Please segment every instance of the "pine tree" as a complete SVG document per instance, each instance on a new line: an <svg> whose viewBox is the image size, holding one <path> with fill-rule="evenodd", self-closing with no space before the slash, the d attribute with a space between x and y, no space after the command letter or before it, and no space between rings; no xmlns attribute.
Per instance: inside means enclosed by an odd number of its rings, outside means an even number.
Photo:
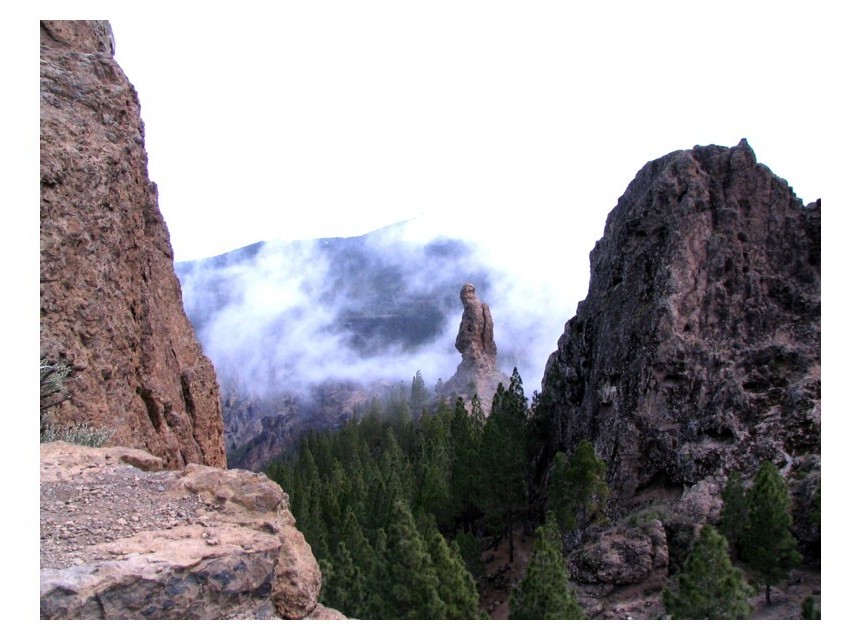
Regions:
<svg viewBox="0 0 860 640"><path fill-rule="evenodd" d="M518 372L514 368L509 389L505 390L500 383L494 397L493 404L482 433L479 476L480 480L480 506L493 525L508 535L509 562L513 562L513 532L514 520L524 512L527 504L526 479L525 429L528 417L527 406Z"/></svg>
<svg viewBox="0 0 860 640"><path fill-rule="evenodd" d="M605 515L606 505L610 492L605 480L606 465L596 454L592 443L587 440L582 440L577 445L571 457L570 466L570 484L573 492L572 503L578 514L578 523L580 527L586 526L596 518L600 519Z"/></svg>
<svg viewBox="0 0 860 640"><path fill-rule="evenodd" d="M438 579L425 543L416 526L409 509L403 501L397 501L394 506L391 521L387 535L388 545L386 554L389 583L386 590L388 601L397 619L440 619L444 613L444 604L438 595Z"/></svg>
<svg viewBox="0 0 860 640"><path fill-rule="evenodd" d="M303 504L307 504L307 511L302 510L302 515L307 514L301 521L297 518L297 525L311 547L317 560L331 558L328 543L328 535L322 510L322 490L319 480L314 480L307 488L307 494L303 500Z"/></svg>
<svg viewBox="0 0 860 640"><path fill-rule="evenodd" d="M785 578L789 569L799 564L801 557L796 548L798 543L791 532L791 500L785 483L774 464L766 460L760 467L748 495L749 525L742 541L743 557L765 585L766 605L771 605L771 586L776 582Z"/></svg>
<svg viewBox="0 0 860 640"><path fill-rule="evenodd" d="M410 408L412 412L413 419L417 418L429 400L429 395L420 370L418 370L413 378L411 387L410 400Z"/></svg>
<svg viewBox="0 0 860 640"><path fill-rule="evenodd" d="M485 571L485 566L482 559L481 548L479 541L472 532L461 531L456 534L455 542L466 567L476 581L484 577Z"/></svg>
<svg viewBox="0 0 860 640"><path fill-rule="evenodd" d="M537 530L537 537L526 570L525 578L512 591L510 602L510 619L535 620L553 619L557 620L582 619L584 615L574 593L568 586L568 573L562 556L560 535L555 520L551 518Z"/></svg>
<svg viewBox="0 0 860 640"><path fill-rule="evenodd" d="M356 566L366 575L371 573L374 561L374 551L363 531L355 514L352 510L351 506L347 506L341 530L341 540L345 545Z"/></svg>
<svg viewBox="0 0 860 640"><path fill-rule="evenodd" d="M325 605L338 610L347 616L360 618L364 613L364 598L366 593L365 578L362 572L355 563L344 542L340 541L332 562L324 561L329 565L328 574L325 581L325 592L320 596Z"/></svg>
<svg viewBox="0 0 860 640"><path fill-rule="evenodd" d="M663 598L667 613L674 619L714 620L719 619L746 619L751 611L747 599L752 595L752 591L743 578L742 572L733 566L729 557L727 540L713 527L705 525L684 565L684 569L678 576L678 591L664 590Z"/></svg>
<svg viewBox="0 0 860 640"><path fill-rule="evenodd" d="M394 611L387 591L391 582L389 574L387 537L384 529L378 529L375 534L372 568L366 581L366 594L364 600L364 619L377 620L394 619L398 617Z"/></svg>
<svg viewBox="0 0 860 640"><path fill-rule="evenodd" d="M476 394L472 396L470 403L469 413L473 421L477 426L479 431L483 431L483 428L486 422L486 415L480 400Z"/></svg>
<svg viewBox="0 0 860 640"><path fill-rule="evenodd" d="M573 489L571 478L569 456L560 450L556 455L551 466L549 476L549 484L547 492L547 510L553 513L559 526L560 531L564 533L571 531L576 528L576 520L573 507Z"/></svg>
<svg viewBox="0 0 860 640"><path fill-rule="evenodd" d="M429 417L422 421L424 427L419 439L418 458L415 467L414 509L426 511L434 515L438 522L449 523L452 517L450 444L447 431L438 416Z"/></svg>
<svg viewBox="0 0 860 640"><path fill-rule="evenodd" d="M462 619L479 619L478 602L479 598L474 579L466 568L455 543L449 546L438 530L430 536L428 547L438 581L438 594L444 604L444 610L442 618L451 620Z"/></svg>
<svg viewBox="0 0 860 640"><path fill-rule="evenodd" d="M739 546L748 526L748 508L745 490L740 475L736 472L731 472L722 494L723 505L721 515L720 531L728 541L730 555L733 560L739 556Z"/></svg>
<svg viewBox="0 0 860 640"><path fill-rule="evenodd" d="M465 526L467 530L471 530L478 515L478 501L479 481L476 471L479 459L479 449L481 442L481 430L483 426L481 416L470 415L462 399L457 398L450 417L449 428L451 444L451 506L454 517Z"/></svg>

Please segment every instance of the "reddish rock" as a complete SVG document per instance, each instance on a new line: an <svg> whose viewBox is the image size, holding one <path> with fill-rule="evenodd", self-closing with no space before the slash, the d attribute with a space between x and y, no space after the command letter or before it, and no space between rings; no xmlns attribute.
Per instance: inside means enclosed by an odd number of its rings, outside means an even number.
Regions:
<svg viewBox="0 0 860 640"><path fill-rule="evenodd" d="M60 425L81 422L114 431L108 444L141 448L163 459L169 468L179 468L190 462L226 467L219 389L211 362L203 354L184 311L167 228L158 207L156 186L148 178L143 126L136 92L115 61L110 26L106 21L41 21L41 355L51 361L66 361L74 370L67 386L71 399L52 410L51 420Z"/></svg>
<svg viewBox="0 0 860 640"><path fill-rule="evenodd" d="M443 394L454 394L462 397L468 402L476 393L485 411L489 409L494 395L499 384L507 385L510 380L497 369L496 362L497 349L494 340L494 326L489 306L478 298L475 287L467 282L461 289L460 298L464 308L455 346L462 355L462 359L453 377L444 384L442 390Z"/></svg>
<svg viewBox="0 0 860 640"><path fill-rule="evenodd" d="M261 474L189 464L184 470L144 471L158 466L156 458L142 451L116 447L94 449L56 441L40 445L40 610L42 619L339 619L340 614L317 603L322 577L310 547L295 526L287 498L279 486Z"/></svg>

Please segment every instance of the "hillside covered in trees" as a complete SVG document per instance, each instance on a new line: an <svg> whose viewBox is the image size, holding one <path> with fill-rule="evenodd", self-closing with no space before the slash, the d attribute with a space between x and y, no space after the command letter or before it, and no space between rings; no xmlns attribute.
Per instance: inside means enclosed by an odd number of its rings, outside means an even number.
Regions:
<svg viewBox="0 0 860 640"><path fill-rule="evenodd" d="M539 521L543 510L531 470L539 421L524 395L519 374L515 370L507 390L500 384L487 416L476 398L468 408L462 399L430 403L419 371L408 392L403 386L383 400L375 400L366 414L345 424L340 430L307 435L291 459L272 464L266 472L291 495L291 508L322 566L325 584L320 600L348 615L361 618L475 618L487 614L478 608L478 587L484 579L480 545L503 545L512 560L514 549L514 533ZM592 504L586 484L573 480L570 489L582 497L561 496L556 490L557 500L589 511ZM556 545L556 575L564 575L559 536L552 538Z"/></svg>
<svg viewBox="0 0 860 640"><path fill-rule="evenodd" d="M515 369L508 389L500 385L487 415L475 397L468 407L461 398L431 400L419 371L409 390L403 385L336 430L306 434L297 450L266 469L291 497L291 509L321 566L324 586L319 600L351 617L369 619L481 619L505 613L512 619L577 619L587 617L570 574L583 560L578 548L616 529L618 520L629 520L612 500L605 478L606 467L589 441L581 441L570 455L558 451L543 479L536 463L548 441L541 395L526 400ZM752 617L757 584L764 590L766 606L771 606L771 586L783 582L802 560L792 531L791 496L775 466L765 461L748 489L734 473L723 491L718 527L694 528L675 554L677 569L658 596L660 617L692 619L732 619ZM526 540L530 547L527 566L490 577L486 557L500 557L505 567L514 568L514 551ZM819 605L810 592L794 614L820 618ZM488 595L503 592L504 603Z"/></svg>

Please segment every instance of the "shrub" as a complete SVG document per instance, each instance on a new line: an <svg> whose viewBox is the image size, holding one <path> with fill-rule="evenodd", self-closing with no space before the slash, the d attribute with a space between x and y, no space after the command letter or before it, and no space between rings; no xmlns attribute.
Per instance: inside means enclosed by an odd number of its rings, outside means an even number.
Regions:
<svg viewBox="0 0 860 640"><path fill-rule="evenodd" d="M747 600L753 592L745 581L742 572L733 566L729 556L727 539L713 527L705 525L677 579L677 589L666 588L662 594L667 614L673 619L715 620L720 619L746 619L751 611Z"/></svg>
<svg viewBox="0 0 860 640"><path fill-rule="evenodd" d="M40 433L40 442L43 443L61 440L73 444L99 448L113 435L113 431L102 428L93 427L85 423L60 427L50 424L43 426Z"/></svg>
<svg viewBox="0 0 860 640"><path fill-rule="evenodd" d="M52 363L43 357L40 361L40 443L62 440L74 444L92 447L101 447L112 435L114 431L102 428L93 427L85 423L66 426L59 426L52 423L49 418L48 413L49 409L62 403L71 398L66 387L66 382L71 373L70 364L63 362Z"/></svg>

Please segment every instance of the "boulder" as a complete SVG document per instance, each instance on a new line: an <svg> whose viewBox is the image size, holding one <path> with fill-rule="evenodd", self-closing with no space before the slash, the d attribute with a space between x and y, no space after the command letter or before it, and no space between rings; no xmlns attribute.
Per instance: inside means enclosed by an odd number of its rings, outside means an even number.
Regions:
<svg viewBox="0 0 860 640"><path fill-rule="evenodd" d="M656 570L661 570L664 577L668 566L669 558L666 533L660 520L652 520L639 526L619 525L608 529L599 534L596 540L582 545L573 555L571 561L571 575L577 583L607 586L612 589L618 586L645 582Z"/></svg>
<svg viewBox="0 0 860 640"><path fill-rule="evenodd" d="M337 618L338 614L317 603L322 576L309 546L295 526L285 493L263 475L245 471L232 471L192 464L181 470L159 470L151 455L122 448L93 449L60 442L41 444L41 569L40 610L42 619L174 619Z"/></svg>

